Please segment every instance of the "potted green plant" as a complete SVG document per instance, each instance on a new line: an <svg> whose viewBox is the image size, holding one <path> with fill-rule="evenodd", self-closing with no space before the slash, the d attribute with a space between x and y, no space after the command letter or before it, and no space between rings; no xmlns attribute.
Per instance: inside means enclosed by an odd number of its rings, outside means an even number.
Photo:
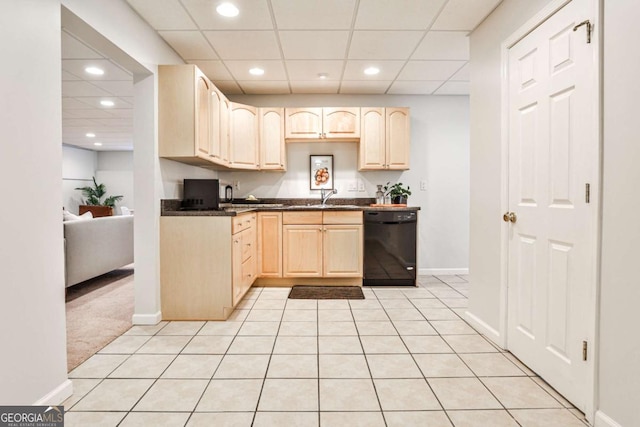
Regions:
<svg viewBox="0 0 640 427"><path fill-rule="evenodd" d="M80 190L85 198L84 205L79 205L79 214L81 215L89 210L92 213L93 217L112 216L114 207L116 202L120 201L123 197L122 195L110 196L106 197L106 188L104 184L98 184L94 176L93 179L93 186L88 186L75 188L76 190ZM105 197L104 201L101 199Z"/></svg>
<svg viewBox="0 0 640 427"><path fill-rule="evenodd" d="M386 193L391 199L393 204L406 204L408 197L412 194L410 190L410 185L404 188L402 183L397 183L390 186L388 181L386 186L385 184L384 189Z"/></svg>

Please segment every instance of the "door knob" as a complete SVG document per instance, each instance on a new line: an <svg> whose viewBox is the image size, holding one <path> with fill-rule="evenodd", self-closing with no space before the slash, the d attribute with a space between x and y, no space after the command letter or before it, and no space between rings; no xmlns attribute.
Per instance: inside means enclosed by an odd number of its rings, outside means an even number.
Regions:
<svg viewBox="0 0 640 427"><path fill-rule="evenodd" d="M513 212L508 212L503 215L503 221L515 223L517 221L517 217L515 213Z"/></svg>

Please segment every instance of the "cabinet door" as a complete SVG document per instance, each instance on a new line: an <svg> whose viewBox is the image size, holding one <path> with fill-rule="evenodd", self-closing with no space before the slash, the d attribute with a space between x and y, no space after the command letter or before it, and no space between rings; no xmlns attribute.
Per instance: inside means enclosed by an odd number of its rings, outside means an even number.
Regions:
<svg viewBox="0 0 640 427"><path fill-rule="evenodd" d="M355 139L360 138L360 107L355 107L353 108L323 108L323 138L332 139Z"/></svg>
<svg viewBox="0 0 640 427"><path fill-rule="evenodd" d="M323 235L323 277L362 277L363 253L363 225L325 225Z"/></svg>
<svg viewBox="0 0 640 427"><path fill-rule="evenodd" d="M261 277L282 277L282 212L258 212L258 248L257 252L258 268L258 275Z"/></svg>
<svg viewBox="0 0 640 427"><path fill-rule="evenodd" d="M265 170L286 170L285 161L284 108L259 108L259 123L260 137L259 141L260 151L260 169Z"/></svg>
<svg viewBox="0 0 640 427"><path fill-rule="evenodd" d="M258 169L258 153L257 149L258 133L258 124L257 111L256 107L235 103L231 103L230 152L230 165L235 168L250 169Z"/></svg>
<svg viewBox="0 0 640 427"><path fill-rule="evenodd" d="M210 158L216 163L224 165L228 164L228 158L223 160L222 153L222 138L223 129L221 123L222 119L222 106L224 95L212 85L210 100L210 123L211 127L210 136ZM224 132L228 132L228 129L225 125ZM228 136L223 140L228 141Z"/></svg>
<svg viewBox="0 0 640 427"><path fill-rule="evenodd" d="M196 111L195 126L196 130L195 139L196 156L209 159L210 142L210 90L211 84L201 71L196 68Z"/></svg>
<svg viewBox="0 0 640 427"><path fill-rule="evenodd" d="M322 225L283 225L283 277L322 277Z"/></svg>
<svg viewBox="0 0 640 427"><path fill-rule="evenodd" d="M385 123L386 117L384 108L361 108L361 136L359 150L359 170L379 170L386 168L386 142Z"/></svg>
<svg viewBox="0 0 640 427"><path fill-rule="evenodd" d="M223 164L227 165L230 160L229 149L230 151L230 128L229 130L230 117L231 103L227 98L223 96L220 106L220 120L219 124L220 128L220 158Z"/></svg>
<svg viewBox="0 0 640 427"><path fill-rule="evenodd" d="M286 138L291 139L317 139L321 137L322 133L322 108L285 108L286 122Z"/></svg>
<svg viewBox="0 0 640 427"><path fill-rule="evenodd" d="M405 170L409 169L410 145L410 116L408 108L386 108L386 161L388 169Z"/></svg>
<svg viewBox="0 0 640 427"><path fill-rule="evenodd" d="M237 305L243 294L243 254L242 233L238 233L232 236L232 288L233 306Z"/></svg>

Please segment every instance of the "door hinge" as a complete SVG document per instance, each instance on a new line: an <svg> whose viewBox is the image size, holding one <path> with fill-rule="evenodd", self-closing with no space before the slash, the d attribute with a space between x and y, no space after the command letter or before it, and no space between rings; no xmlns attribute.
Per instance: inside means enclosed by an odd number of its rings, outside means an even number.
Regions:
<svg viewBox="0 0 640 427"><path fill-rule="evenodd" d="M590 185L591 184L587 183L585 185L585 201L586 203L590 203Z"/></svg>
<svg viewBox="0 0 640 427"><path fill-rule="evenodd" d="M579 28L582 26L586 26L587 32L587 44L590 44L591 42L592 25L589 20L586 20L574 26L573 29L574 33Z"/></svg>
<svg viewBox="0 0 640 427"><path fill-rule="evenodd" d="M582 355L583 361L587 361L588 345L587 341L583 341L582 346Z"/></svg>

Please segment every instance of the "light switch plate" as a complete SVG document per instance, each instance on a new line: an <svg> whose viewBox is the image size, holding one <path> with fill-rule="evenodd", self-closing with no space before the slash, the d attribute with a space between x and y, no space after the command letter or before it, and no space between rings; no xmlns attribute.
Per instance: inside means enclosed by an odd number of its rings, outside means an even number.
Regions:
<svg viewBox="0 0 640 427"><path fill-rule="evenodd" d="M420 190L422 191L426 191L427 187L427 181L425 180L421 180L420 183Z"/></svg>
<svg viewBox="0 0 640 427"><path fill-rule="evenodd" d="M363 181L362 180L358 180L357 183L358 187L358 191L360 192L364 192L365 190L365 186Z"/></svg>

